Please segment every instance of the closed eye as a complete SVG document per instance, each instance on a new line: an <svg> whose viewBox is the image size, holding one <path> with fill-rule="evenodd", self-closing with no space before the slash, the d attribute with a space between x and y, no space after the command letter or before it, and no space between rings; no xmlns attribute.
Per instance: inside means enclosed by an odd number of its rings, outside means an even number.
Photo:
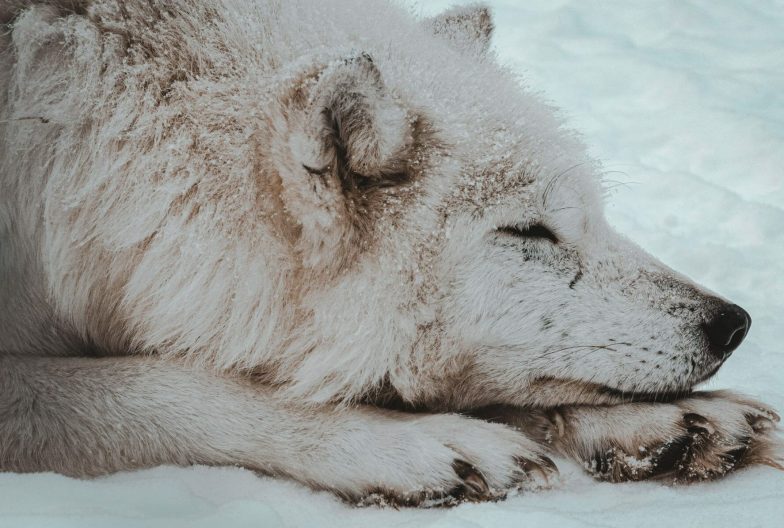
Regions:
<svg viewBox="0 0 784 528"><path fill-rule="evenodd" d="M559 242L558 237L548 228L541 224L534 224L527 226L509 226L496 229L498 232L516 237L532 239L545 239L555 244Z"/></svg>

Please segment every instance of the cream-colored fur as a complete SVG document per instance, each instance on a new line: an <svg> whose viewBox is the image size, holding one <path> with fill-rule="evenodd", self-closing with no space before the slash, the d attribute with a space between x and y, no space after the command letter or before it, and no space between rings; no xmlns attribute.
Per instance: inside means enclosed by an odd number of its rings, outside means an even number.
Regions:
<svg viewBox="0 0 784 528"><path fill-rule="evenodd" d="M748 463L772 462L770 428L776 415L725 394L686 397L691 388L714 373L727 357L713 352L703 327L729 304L666 267L616 233L603 221L598 167L544 105L495 62L488 45L493 25L487 8L469 5L423 22L387 1L79 0L58 2L0 2L0 21L9 24L0 44L0 375L0 468L87 475L164 463L240 464L355 498L373 493L409 504L449 494L488 499L553 468L543 453L552 448L582 460L610 445L629 450L629 438L612 438L615 415L640 423L659 415L663 426L635 432L637 447L676 455L649 457L646 478L675 472L681 481L717 476ZM507 420L522 431L457 415L413 415L399 410L466 411L496 405L515 406ZM542 409L585 404L606 433L579 442L590 429L582 409L541 418ZM695 456L694 420L721 437ZM572 431L570 440L539 437L551 419ZM680 404L624 403L680 397ZM633 478L619 469L612 479Z"/></svg>

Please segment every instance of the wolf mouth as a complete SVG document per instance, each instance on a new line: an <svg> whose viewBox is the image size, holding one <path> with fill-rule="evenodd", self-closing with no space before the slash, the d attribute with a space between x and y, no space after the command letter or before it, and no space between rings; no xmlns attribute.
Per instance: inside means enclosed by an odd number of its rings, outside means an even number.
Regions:
<svg viewBox="0 0 784 528"><path fill-rule="evenodd" d="M622 389L595 382L590 382L573 379L565 379L549 377L540 377L530 384L529 389L538 396L532 405L538 407L550 407L560 405L583 405L587 403L594 405L614 405L623 403L646 402L668 403L692 395L694 384L679 388L652 390L634 390Z"/></svg>
<svg viewBox="0 0 784 528"><path fill-rule="evenodd" d="M694 387L712 378L718 371L723 363L719 363L701 376L687 388L657 391L644 391L624 390L615 388L605 385L599 385L597 391L604 395L620 399L626 402L630 401L635 402L655 402L668 403L691 395L694 391Z"/></svg>
<svg viewBox="0 0 784 528"><path fill-rule="evenodd" d="M692 388L667 391L645 392L647 391L627 391L614 388L604 385L600 385L598 390L601 394L619 399L625 402L649 402L668 403L688 396L694 392Z"/></svg>
<svg viewBox="0 0 784 528"><path fill-rule="evenodd" d="M605 385L598 385L597 392L607 396L618 398L626 402L653 402L668 403L692 395L696 386L712 378L718 371L722 365L721 362L702 375L688 387L684 388L666 390L646 391L624 390Z"/></svg>

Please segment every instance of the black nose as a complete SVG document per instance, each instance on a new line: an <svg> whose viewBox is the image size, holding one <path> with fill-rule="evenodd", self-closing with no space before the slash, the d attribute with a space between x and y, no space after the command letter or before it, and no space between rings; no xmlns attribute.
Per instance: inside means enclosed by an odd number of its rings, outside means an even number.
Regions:
<svg viewBox="0 0 784 528"><path fill-rule="evenodd" d="M724 304L718 312L704 327L710 346L711 352L720 359L725 359L741 344L748 332L751 325L750 315L740 306L732 304Z"/></svg>

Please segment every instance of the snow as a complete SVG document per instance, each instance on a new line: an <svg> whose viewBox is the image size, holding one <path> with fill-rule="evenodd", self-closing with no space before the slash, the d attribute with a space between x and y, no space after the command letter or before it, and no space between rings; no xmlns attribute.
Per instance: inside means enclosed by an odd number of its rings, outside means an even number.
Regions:
<svg viewBox="0 0 784 528"><path fill-rule="evenodd" d="M593 155L605 161L608 180L613 180L608 213L614 224L665 262L748 309L755 321L749 337L707 388L734 388L784 410L784 354L780 347L784 309L784 282L781 278L784 243L784 10L781 0L662 0L651 2L556 0L492 1L497 25L495 45L501 60L525 76L527 83L563 109L571 125L583 133ZM293 483L269 479L238 468L159 468L83 482L54 475L0 475L0 527L95 527L306 526L361 527L367 526L493 528L512 526L602 527L779 526L784 515L784 473L766 468L749 469L716 483L674 488L652 483L615 485L595 483L575 465L557 459L562 474L552 490L519 496L494 504L467 504L448 510L353 509L324 493L314 493ZM452 2L426 1L419 9L426 14L438 12Z"/></svg>

